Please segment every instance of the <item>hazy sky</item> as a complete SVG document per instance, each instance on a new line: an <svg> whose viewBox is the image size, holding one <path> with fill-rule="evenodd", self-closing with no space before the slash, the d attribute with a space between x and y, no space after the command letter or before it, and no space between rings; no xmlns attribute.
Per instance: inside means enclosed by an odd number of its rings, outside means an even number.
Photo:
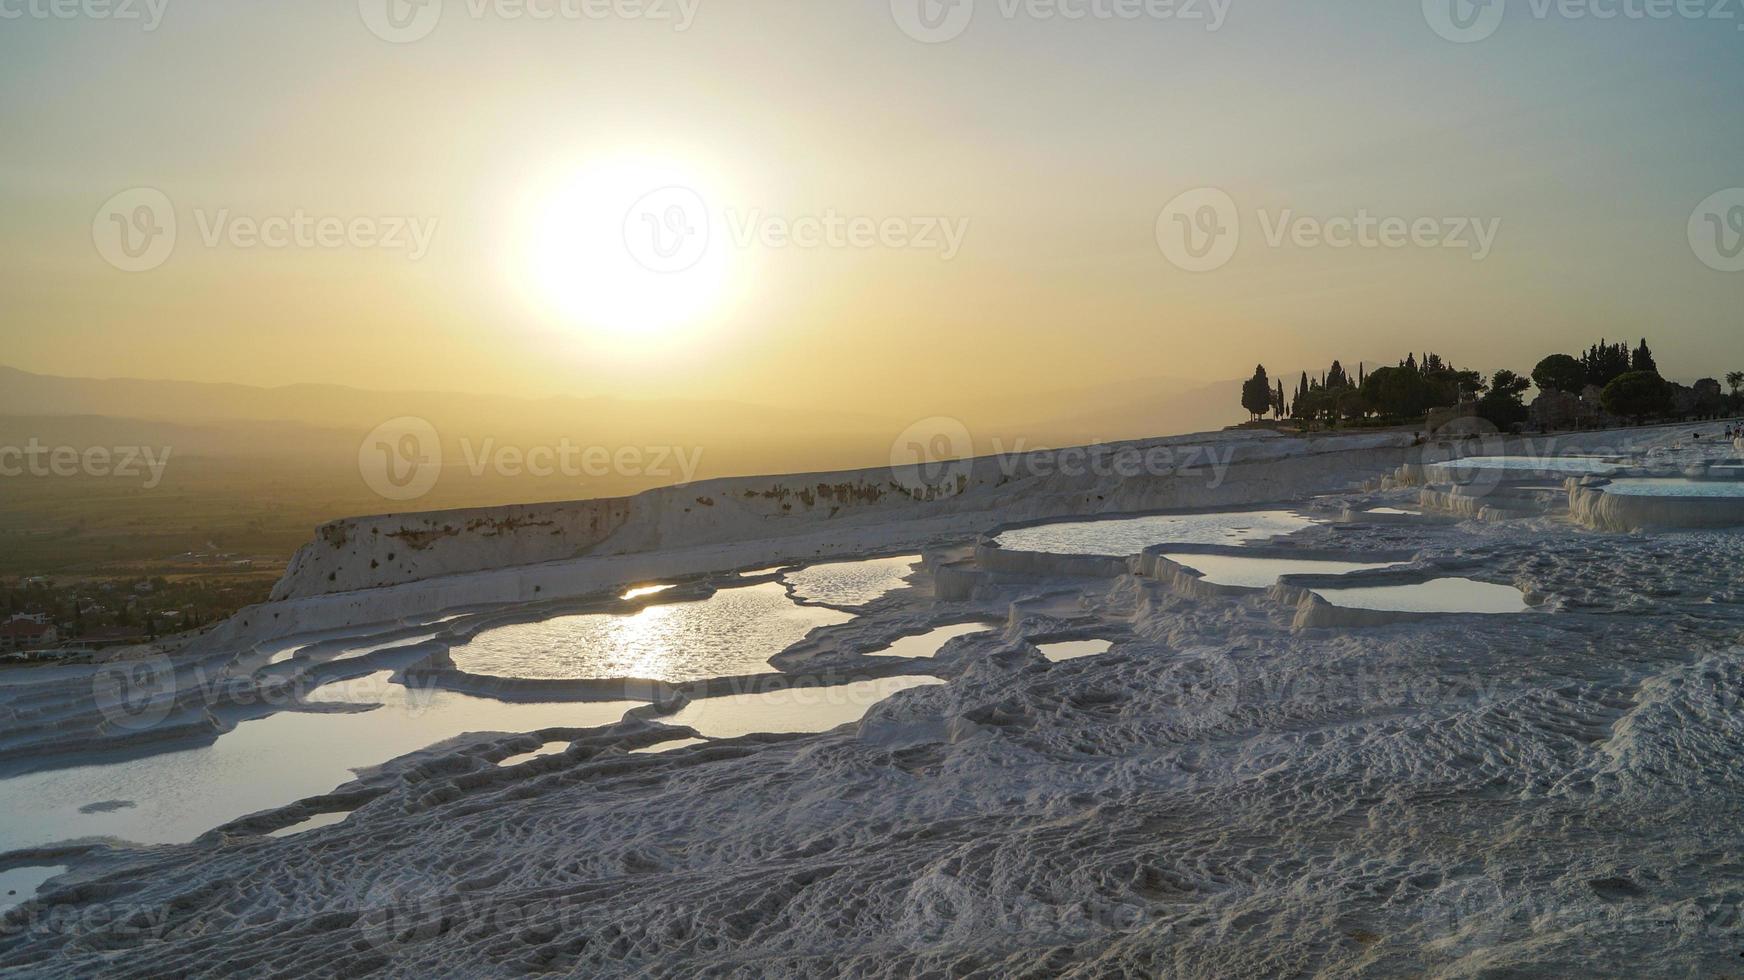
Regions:
<svg viewBox="0 0 1744 980"><path fill-rule="evenodd" d="M889 413L946 409L954 396L1017 385L1066 386L1149 377L1213 380L1243 376L1261 359L1277 369L1436 348L1463 365L1528 370L1540 355L1607 337L1651 335L1665 373L1687 378L1744 368L1744 272L1722 271L1744 226L1744 191L1697 214L1698 204L1744 180L1744 5L1707 0L1717 19L1576 18L1532 0L1509 0L1499 24L1475 9L1477 42L1445 40L1416 0L1198 0L1186 7L1133 0L939 1L605 0L447 0L429 33L431 6L385 20L382 0L322 3L125 0L147 22L80 15L76 0L0 0L0 363L48 373L548 394L604 393L875 404ZM1240 246L1212 271L1186 271L1158 241L1181 231L1164 207L1200 187L1228 197L1185 197L1190 226L1233 204ZM1364 215L1420 230L1401 247L1329 247L1311 226L1268 234L1286 215L1324 221ZM308 235L279 249L253 243L253 223L304 216ZM119 255L149 271L116 268L118 234L138 248L155 226L168 254ZM140 187L160 192L177 225L173 241L141 209ZM1647 0L1599 0L1577 11L1647 10ZM922 44L929 22L955 38Z"/></svg>

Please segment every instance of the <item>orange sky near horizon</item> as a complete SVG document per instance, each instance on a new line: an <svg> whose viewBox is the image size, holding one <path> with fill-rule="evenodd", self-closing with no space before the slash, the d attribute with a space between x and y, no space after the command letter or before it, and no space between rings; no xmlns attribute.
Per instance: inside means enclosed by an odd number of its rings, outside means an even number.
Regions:
<svg viewBox="0 0 1744 980"><path fill-rule="evenodd" d="M1 161L0 363L42 373L516 394L720 398L778 404L874 399L883 415L920 415L972 395L1161 378L1206 382L1245 377L1260 360L1279 371L1435 349L1463 366L1528 371L1543 354L1649 335L1666 374L1686 379L1744 366L1743 277L1704 258L1691 209L1742 182L1740 36L1699 23L1580 23L1511 18L1493 38L1461 45L1439 38L1413 3L1382 12L1354 2L1227 9L1225 22L1061 20L985 2L961 37L927 44L906 33L889 5L663 4L671 15L535 21L451 0L435 30L403 44L382 37L355 8L166 8L156 29L107 21L13 20L0 40L0 130L15 137ZM1223 265L1192 272L1170 255L1174 203L1199 187L1225 194L1241 241ZM177 226L168 256L144 272L119 269L102 240L134 219L140 187L162 193ZM1414 229L1403 246L1363 240L1369 221Z"/></svg>

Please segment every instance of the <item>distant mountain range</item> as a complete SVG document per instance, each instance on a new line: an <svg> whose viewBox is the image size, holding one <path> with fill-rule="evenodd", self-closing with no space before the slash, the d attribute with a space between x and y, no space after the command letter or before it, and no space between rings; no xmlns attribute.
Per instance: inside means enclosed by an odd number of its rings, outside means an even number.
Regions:
<svg viewBox="0 0 1744 980"><path fill-rule="evenodd" d="M314 384L270 388L192 382L56 377L0 367L0 463L14 472L0 475L0 574L107 574L175 566L173 555L204 549L283 559L325 521L358 515L618 496L690 479L875 467L890 462L897 438L922 418L955 417L971 431L976 452L1015 451L1216 429L1246 418L1239 405L1240 381L1203 385L1165 379L1106 383L1088 379L1047 392L1021 389L930 406L920 419L883 411L877 391L844 392L838 404L751 404L727 401L531 398L417 391L393 392ZM427 420L439 434L442 466L433 485L413 499L389 498L363 473L362 450L378 425L408 416ZM603 471L543 473L473 465L487 447L531 450L565 444L610 449L666 449L692 463L658 472L615 466ZM150 475L19 475L10 448L30 445L48 448L148 448L167 465Z"/></svg>
<svg viewBox="0 0 1744 980"><path fill-rule="evenodd" d="M518 446L550 445L564 439L580 445L699 447L705 451L700 477L861 467L886 460L895 437L919 419L876 412L877 392L858 392L843 405L779 405L720 401L516 397L427 391L378 391L331 385L295 385L272 388L200 382L59 377L0 367L0 439L9 445L33 436L46 443L74 445L173 444L182 455L329 460L349 467L364 436L386 420L411 416L429 421L452 451L463 440ZM959 419L969 428L981 453L998 448L1056 446L1218 429L1242 420L1238 380L1206 385L1167 379L1063 387L1053 391L1017 391L993 397L969 396L926 413Z"/></svg>

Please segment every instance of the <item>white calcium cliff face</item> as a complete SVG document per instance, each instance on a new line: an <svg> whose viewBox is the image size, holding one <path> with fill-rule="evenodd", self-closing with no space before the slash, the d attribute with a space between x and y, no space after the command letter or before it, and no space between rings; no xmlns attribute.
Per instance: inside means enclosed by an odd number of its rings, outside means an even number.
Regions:
<svg viewBox="0 0 1744 980"><path fill-rule="evenodd" d="M568 560L753 541L776 542L851 528L926 522L967 531L1020 519L1250 503L1279 499L1317 488L1333 488L1398 467L1415 441L1410 434L1392 433L1302 439L1262 432L1182 437L1100 447L1106 454L1165 461L1138 474L1086 472L1097 468L1061 453L1040 453L1045 461L981 459L959 468L946 466L936 485L915 487L888 466L849 472L726 479L646 492L635 497L351 519L329 523L296 555L271 597L284 600L386 587L458 574Z"/></svg>
<svg viewBox="0 0 1744 980"><path fill-rule="evenodd" d="M315 540L298 551L271 595L274 600L387 586L485 568L531 564L574 557L598 545L622 527L629 515L630 499L581 500L557 505L517 505L492 508L349 519L332 522L318 529Z"/></svg>

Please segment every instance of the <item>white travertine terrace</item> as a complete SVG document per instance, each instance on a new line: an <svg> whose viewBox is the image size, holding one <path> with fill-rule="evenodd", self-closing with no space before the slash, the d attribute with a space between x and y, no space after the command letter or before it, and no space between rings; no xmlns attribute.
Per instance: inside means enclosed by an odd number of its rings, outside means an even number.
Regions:
<svg viewBox="0 0 1744 980"><path fill-rule="evenodd" d="M161 658L179 683L152 697L93 704L95 669L72 664L0 677L0 802L40 832L0 859L0 869L56 869L0 921L0 974L173 976L212 968L226 973L428 976L531 973L592 976L1647 976L1727 975L1744 909L1727 857L1744 807L1744 530L1598 534L1553 507L1537 482L1430 489L1462 500L1492 498L1469 513L1374 514L1417 495L1408 478L1448 446L1414 446L1410 435L1313 438L1239 435L1173 441L1235 450L1226 477L1000 477L928 500L888 494L822 505L815 477L715 482L597 506L347 521L300 557L278 599ZM740 572L848 559L923 556L911 577L843 592L852 615L771 654L766 671L672 682L621 677L485 677L455 669L450 651L470 635L569 615L626 615L748 584ZM259 704L281 688L370 675L476 703L538 708L516 731L454 730L450 738L358 771L353 782L237 817L233 806L204 833L159 836L156 847L116 839L59 839L102 820L144 814L174 781L175 756L221 758L227 737L292 712L302 732L321 733L322 711L363 712L315 692L303 704ZM1310 526L1241 545L1160 543L1128 557L1029 553L995 543L1003 528L1054 517L1071 519L1189 508L1294 509L1317 519ZM1390 612L1328 603L1317 592L1466 579L1518 592L1522 613ZM1168 556L1215 555L1391 565L1334 576L1288 575L1264 589L1218 585ZM1698 460L1679 430L1633 430L1590 437L1679 472ZM138 789L136 811L111 796L68 799L54 788L89 785L142 756L172 777ZM386 535L442 531L372 588ZM930 656L888 657L893 642L961 624ZM1098 640L1094 657L1052 658L1044 647ZM624 600L626 587L659 582L673 588Z"/></svg>
<svg viewBox="0 0 1744 980"><path fill-rule="evenodd" d="M1646 529L1726 527L1744 526L1744 496L1730 497L1691 495L1634 495L1608 492L1606 481L1571 481L1568 488L1570 514L1582 523L1595 529L1622 532Z"/></svg>
<svg viewBox="0 0 1744 980"><path fill-rule="evenodd" d="M1179 437L1101 447L1107 453L1166 453L1167 469L1155 475L1061 474L1058 467L984 458L930 487L913 486L889 467L837 473L726 479L664 489L620 499L349 519L327 524L296 556L274 592L274 605L236 617L225 641L389 618L466 605L589 592L603 587L717 570L923 546L945 535L967 535L1025 520L1232 506L1286 499L1371 478L1402 465L1418 440L1404 432L1299 438L1260 433Z"/></svg>

